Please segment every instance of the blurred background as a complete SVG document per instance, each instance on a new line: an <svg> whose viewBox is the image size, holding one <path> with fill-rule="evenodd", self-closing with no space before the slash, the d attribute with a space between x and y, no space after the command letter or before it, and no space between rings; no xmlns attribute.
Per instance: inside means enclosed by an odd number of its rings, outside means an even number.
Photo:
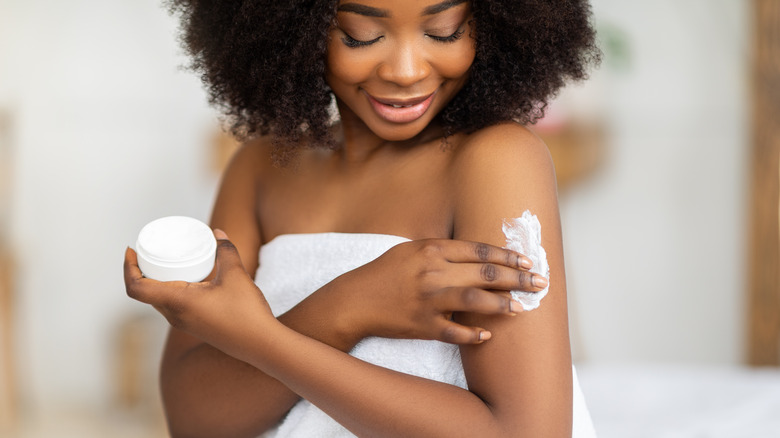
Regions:
<svg viewBox="0 0 780 438"><path fill-rule="evenodd" d="M777 364L779 340L771 333L756 341L749 323L755 307L780 315L780 304L770 293L755 305L755 264L751 243L757 121L754 72L761 20L774 20L774 36L780 42L780 1L774 0L592 0L594 16L605 58L589 82L568 87L551 106L547 117L534 128L549 144L558 166L575 362L600 436L780 436L777 421L758 431L722 435L695 426L734 411L733 400L756 394L757 383L780 394L780 378L772 368L746 366ZM233 144L220 133L216 112L210 108L197 76L181 68L188 63L177 43L176 21L157 0L0 0L0 437L165 437L156 386L156 369L167 324L159 315L125 296L121 273L123 252L148 220L177 213L207 220L222 165ZM712 388L744 378L749 382L720 405ZM777 397L742 408L752 415L778 401ZM780 102L777 78L763 95ZM773 234L760 234L777 249L777 223ZM780 69L780 47L768 61ZM699 411L684 413L679 403L695 405ZM755 349L769 353L769 359L758 360Z"/></svg>

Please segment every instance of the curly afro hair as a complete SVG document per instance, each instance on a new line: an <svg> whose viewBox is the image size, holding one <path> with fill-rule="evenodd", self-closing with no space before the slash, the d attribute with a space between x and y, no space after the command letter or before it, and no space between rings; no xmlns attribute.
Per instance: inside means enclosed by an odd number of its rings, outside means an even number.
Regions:
<svg viewBox="0 0 780 438"><path fill-rule="evenodd" d="M271 134L278 153L287 155L304 139L306 143L334 147L334 141L330 133L332 92L325 79L328 34L335 19L338 0L166 0L171 12L182 16L181 42L192 58L191 68L200 73L209 93L210 103L222 110L233 134L240 138ZM590 8L587 0L471 0L475 26L476 54L468 83L439 115L446 135L461 132L471 132L499 122L513 120L524 124L533 123L543 115L548 100L569 80L586 79L588 67L600 62L600 53L595 43L595 32L590 23Z"/></svg>

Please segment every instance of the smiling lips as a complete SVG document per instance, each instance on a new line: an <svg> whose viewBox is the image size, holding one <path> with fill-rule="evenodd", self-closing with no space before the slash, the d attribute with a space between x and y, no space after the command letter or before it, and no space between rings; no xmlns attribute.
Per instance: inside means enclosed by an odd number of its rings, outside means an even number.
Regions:
<svg viewBox="0 0 780 438"><path fill-rule="evenodd" d="M415 121L423 115L431 105L435 92L425 96L412 99L382 99L374 97L367 93L365 93L369 101L377 114L382 118L393 123L407 123Z"/></svg>

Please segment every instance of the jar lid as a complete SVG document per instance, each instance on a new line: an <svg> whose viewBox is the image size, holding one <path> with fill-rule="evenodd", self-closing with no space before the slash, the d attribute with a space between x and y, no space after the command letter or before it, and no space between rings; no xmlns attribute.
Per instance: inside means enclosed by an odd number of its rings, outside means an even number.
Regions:
<svg viewBox="0 0 780 438"><path fill-rule="evenodd" d="M193 218L182 216L170 216L157 219L147 224L139 233L136 248L137 252L143 257L154 263L169 266L180 266L196 263L213 255L216 249L216 240L210 228L202 222Z"/></svg>

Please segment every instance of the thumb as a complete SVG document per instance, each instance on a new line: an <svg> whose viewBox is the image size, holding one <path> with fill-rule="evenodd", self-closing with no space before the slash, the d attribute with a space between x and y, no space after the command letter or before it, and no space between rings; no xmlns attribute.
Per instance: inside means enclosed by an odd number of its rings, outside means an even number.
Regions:
<svg viewBox="0 0 780 438"><path fill-rule="evenodd" d="M244 270L238 251L234 244L230 241L226 233L219 229L214 229L214 235L217 240L216 265L216 274L224 273L236 268Z"/></svg>
<svg viewBox="0 0 780 438"><path fill-rule="evenodd" d="M229 238L227 234L222 230L217 228L213 230L214 235L217 240L229 240Z"/></svg>
<svg viewBox="0 0 780 438"><path fill-rule="evenodd" d="M443 324L439 339L440 341L453 344L480 344L490 339L492 335L490 331L477 327L467 327L449 320Z"/></svg>

